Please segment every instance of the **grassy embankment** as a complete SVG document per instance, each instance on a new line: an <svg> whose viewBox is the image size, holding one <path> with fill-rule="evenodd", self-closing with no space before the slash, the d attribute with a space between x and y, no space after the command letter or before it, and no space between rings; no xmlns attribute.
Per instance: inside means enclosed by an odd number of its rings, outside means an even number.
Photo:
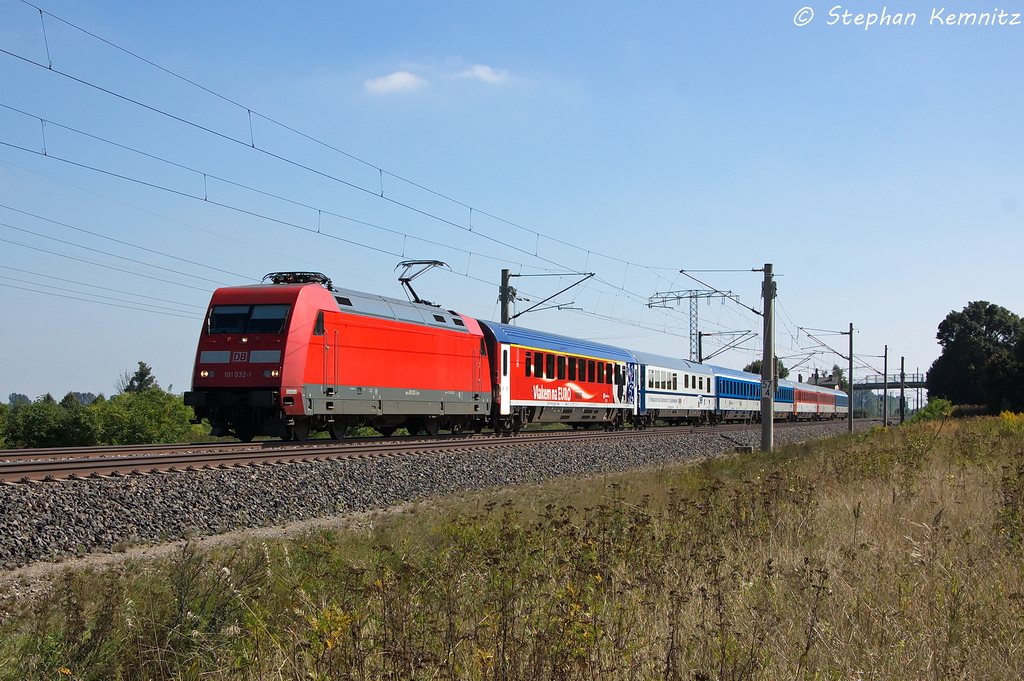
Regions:
<svg viewBox="0 0 1024 681"><path fill-rule="evenodd" d="M477 495L373 517L372 527L313 530L293 539L256 542L201 552L188 545L168 560L123 563L112 568L57 577L49 593L14 606L0 624L0 678L96 679L131 678L477 679L1018 678L1024 673L1024 417L1005 417L925 424L780 449L772 454L718 459L695 465Z"/></svg>

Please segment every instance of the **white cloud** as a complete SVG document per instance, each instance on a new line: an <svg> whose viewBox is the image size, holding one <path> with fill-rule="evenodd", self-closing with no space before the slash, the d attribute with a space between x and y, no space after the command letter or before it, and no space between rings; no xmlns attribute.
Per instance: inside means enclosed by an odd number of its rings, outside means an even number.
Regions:
<svg viewBox="0 0 1024 681"><path fill-rule="evenodd" d="M507 71L496 71L490 67L485 65L475 65L460 74L461 77L478 79L485 82L492 83L501 83L509 81L510 77Z"/></svg>
<svg viewBox="0 0 1024 681"><path fill-rule="evenodd" d="M376 94L384 94L394 92L414 90L429 84L427 80L406 71L398 71L388 75L368 80L364 82L365 89L371 93Z"/></svg>

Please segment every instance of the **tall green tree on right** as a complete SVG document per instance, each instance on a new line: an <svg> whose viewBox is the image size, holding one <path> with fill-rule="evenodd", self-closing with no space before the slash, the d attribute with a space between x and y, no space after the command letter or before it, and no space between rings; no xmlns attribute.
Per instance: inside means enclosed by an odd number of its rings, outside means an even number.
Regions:
<svg viewBox="0 0 1024 681"><path fill-rule="evenodd" d="M1006 308L984 301L970 302L961 312L951 311L938 326L937 340L942 347L942 352L932 365L927 374L926 385L929 396L946 399L955 404L988 404L982 384L985 365L996 355L1013 352L1024 329L1024 323L1021 318Z"/></svg>
<svg viewBox="0 0 1024 681"><path fill-rule="evenodd" d="M1024 412L1024 331L1022 331L1014 348L1000 351L993 355L983 368L981 386L986 398L986 404L991 414L995 414L1003 411Z"/></svg>

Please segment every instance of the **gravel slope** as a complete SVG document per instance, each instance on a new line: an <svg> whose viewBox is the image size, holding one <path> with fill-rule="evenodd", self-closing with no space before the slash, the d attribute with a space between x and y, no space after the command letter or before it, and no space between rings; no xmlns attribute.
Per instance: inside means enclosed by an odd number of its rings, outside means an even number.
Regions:
<svg viewBox="0 0 1024 681"><path fill-rule="evenodd" d="M559 477L579 477L685 461L730 450L739 443L759 446L760 429L739 432L657 436L551 445L526 445L385 459L365 459L116 478L0 486L0 568L9 569L33 562L111 549L125 543L138 544L216 534L232 530L273 525L323 516L358 512L467 490L528 484ZM776 444L812 439L847 432L845 422L775 429Z"/></svg>

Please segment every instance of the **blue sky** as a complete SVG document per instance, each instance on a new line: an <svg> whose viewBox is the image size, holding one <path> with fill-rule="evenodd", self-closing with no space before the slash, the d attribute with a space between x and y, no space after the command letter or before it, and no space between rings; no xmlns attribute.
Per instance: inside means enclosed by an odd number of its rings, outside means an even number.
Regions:
<svg viewBox="0 0 1024 681"><path fill-rule="evenodd" d="M649 310L642 302L657 291L704 288L677 270L750 270L771 261L779 277L778 354L803 373L844 361L825 353L797 327L842 330L855 323L857 353L878 355L890 345L890 369L905 355L908 368L925 370L938 354L935 327L948 312L982 298L1024 314L1019 273L1024 176L1020 119L1024 25L1009 25L1019 7L1006 6L1006 25L941 25L931 16L945 6L910 2L884 7L889 14L917 13L914 25L828 25L832 3L814 4L811 23L797 27L793 18L806 2L786 3L403 3L43 3L44 15L19 0L0 0L0 50L0 82L0 153L0 341L5 349L0 393L110 392L118 374L146 360L164 386L186 390L203 311L215 287L257 282L266 272L297 269L324 271L339 285L403 298L393 269L401 258L441 259L452 267L417 279L420 295L469 315L494 319L500 268L526 273L592 271L596 279L557 300L577 309L526 314L520 324L666 354L688 355L687 310ZM757 317L734 303L700 304L702 332L760 329ZM759 309L760 275L748 271L698 274L702 281ZM534 302L570 283L552 276L518 280L522 294ZM715 359L737 369L760 354L757 340ZM208 93L77 30L82 29L213 91ZM849 4L836 13L881 14L883 4ZM992 12L990 5L966 3L939 14ZM816 335L839 349L845 337Z"/></svg>

